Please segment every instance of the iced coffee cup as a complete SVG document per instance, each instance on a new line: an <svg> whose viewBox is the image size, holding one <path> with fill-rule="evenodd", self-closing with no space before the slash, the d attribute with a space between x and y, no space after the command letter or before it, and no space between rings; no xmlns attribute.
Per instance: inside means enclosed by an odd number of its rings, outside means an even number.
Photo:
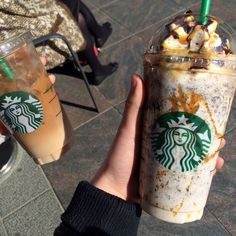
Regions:
<svg viewBox="0 0 236 236"><path fill-rule="evenodd" d="M50 81L43 65L40 61L37 53L32 43L30 33L26 33L21 35L0 43L0 118L12 133L18 141L37 163L42 164L58 160L64 152L70 148L74 139L73 131L66 115L61 106L54 87Z"/></svg>
<svg viewBox="0 0 236 236"><path fill-rule="evenodd" d="M144 76L146 91L146 101L144 110L140 180L140 191L142 208L151 215L168 222L179 223L189 222L201 219L207 199L213 176L215 172L215 167L221 141L224 134L236 87L236 57L234 53L234 33L232 29L214 17L208 17L208 23L204 25L198 22L199 16L194 16L189 12L170 20L160 29L150 42L149 48L144 55Z"/></svg>

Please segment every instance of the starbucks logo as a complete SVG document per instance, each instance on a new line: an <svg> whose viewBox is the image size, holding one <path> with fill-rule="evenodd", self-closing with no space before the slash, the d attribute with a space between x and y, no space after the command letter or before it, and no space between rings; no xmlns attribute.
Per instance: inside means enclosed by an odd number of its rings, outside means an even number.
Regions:
<svg viewBox="0 0 236 236"><path fill-rule="evenodd" d="M37 129L40 125L42 121L43 117L43 109L41 104L37 98L32 94L20 91L15 92L7 93L0 97L0 117L13 131L23 133L30 133Z"/></svg>
<svg viewBox="0 0 236 236"><path fill-rule="evenodd" d="M206 156L208 152L210 146L211 140L211 133L209 128L206 122L199 117L195 115L189 113L181 112L173 112L162 115L157 120L151 134L151 144L155 159L159 161L161 165L169 169L182 172L194 170L202 161Z"/></svg>

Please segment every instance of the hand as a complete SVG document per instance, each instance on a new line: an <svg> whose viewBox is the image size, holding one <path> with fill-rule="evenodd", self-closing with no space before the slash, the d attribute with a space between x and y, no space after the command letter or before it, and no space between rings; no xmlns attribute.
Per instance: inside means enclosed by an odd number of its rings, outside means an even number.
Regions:
<svg viewBox="0 0 236 236"><path fill-rule="evenodd" d="M0 119L0 135L5 135L3 136L9 135L9 132L5 126ZM50 76L49 74L49 78L52 84L56 83L55 82L55 76L51 74ZM43 65L47 64L46 63L46 58L42 57L40 57L40 59Z"/></svg>
<svg viewBox="0 0 236 236"><path fill-rule="evenodd" d="M95 177L92 182L95 186L107 192L126 200L135 200L138 196L138 157L139 159L138 153L140 153L140 137L141 127L142 109L144 97L144 88L143 83L141 79L138 75L133 75L131 82L131 88L125 107L124 115L117 133L107 157L101 168Z"/></svg>
<svg viewBox="0 0 236 236"><path fill-rule="evenodd" d="M136 201L138 200L138 185L139 181L138 177L139 169L138 161L140 150L141 142L140 138L141 126L142 111L144 99L144 87L141 78L137 75L133 75L131 83L131 89L126 103L124 115L117 133L107 157L102 166L91 182L95 186L111 194L119 197L125 200ZM217 161L216 168L218 170L223 167L224 161L220 156ZM225 145L225 141L223 138L220 149Z"/></svg>

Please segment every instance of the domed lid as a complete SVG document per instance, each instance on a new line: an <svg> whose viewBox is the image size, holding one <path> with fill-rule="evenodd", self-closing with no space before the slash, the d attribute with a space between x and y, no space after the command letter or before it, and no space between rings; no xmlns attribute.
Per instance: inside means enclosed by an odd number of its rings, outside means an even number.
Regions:
<svg viewBox="0 0 236 236"><path fill-rule="evenodd" d="M151 52L178 52L178 54L183 53L184 55L189 54L203 54L209 56L224 56L230 54L236 53L236 34L232 28L221 20L216 18L212 16L207 16L208 22L204 25L199 21L200 17L199 15L194 15L192 11L188 11L183 14L170 19L164 25L160 27L156 33L152 38L149 44L148 51Z"/></svg>
<svg viewBox="0 0 236 236"><path fill-rule="evenodd" d="M145 54L145 62L153 66L159 65L174 69L174 68L184 70L207 70L209 69L218 73L236 73L236 47L236 35L233 29L222 21L212 16L207 16L207 22L204 26L199 20L201 16L194 15L191 10L179 16L169 19L164 25L159 28L152 38L149 44L148 49Z"/></svg>

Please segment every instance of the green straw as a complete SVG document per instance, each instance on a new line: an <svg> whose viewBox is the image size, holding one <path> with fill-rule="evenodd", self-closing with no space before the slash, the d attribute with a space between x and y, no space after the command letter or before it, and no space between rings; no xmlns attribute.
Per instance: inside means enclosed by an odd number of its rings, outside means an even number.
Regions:
<svg viewBox="0 0 236 236"><path fill-rule="evenodd" d="M211 0L202 0L201 8L200 17L200 22L204 25L206 25L208 21L207 15L208 17L210 10Z"/></svg>
<svg viewBox="0 0 236 236"><path fill-rule="evenodd" d="M12 71L7 63L4 59L0 58L0 68L4 74L8 79L13 79L14 75Z"/></svg>

